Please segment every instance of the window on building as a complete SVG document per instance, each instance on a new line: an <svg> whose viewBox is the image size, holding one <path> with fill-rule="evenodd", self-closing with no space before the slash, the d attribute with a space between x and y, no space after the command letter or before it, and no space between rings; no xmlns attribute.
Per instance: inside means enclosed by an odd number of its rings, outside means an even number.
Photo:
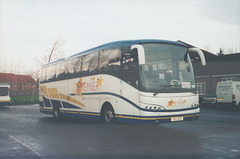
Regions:
<svg viewBox="0 0 240 159"><path fill-rule="evenodd" d="M197 88L199 95L205 95L206 93L206 84L204 83L197 83Z"/></svg>
<svg viewBox="0 0 240 159"><path fill-rule="evenodd" d="M237 81L237 77L223 77L222 80L223 82L230 81Z"/></svg>

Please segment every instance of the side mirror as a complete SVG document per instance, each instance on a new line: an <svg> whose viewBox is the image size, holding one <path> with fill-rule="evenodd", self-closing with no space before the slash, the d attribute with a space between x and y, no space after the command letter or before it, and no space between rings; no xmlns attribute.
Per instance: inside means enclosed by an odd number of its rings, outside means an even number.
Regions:
<svg viewBox="0 0 240 159"><path fill-rule="evenodd" d="M131 62L135 61L134 60L131 54L132 53L127 53L127 52L123 54L122 58L122 62L123 64Z"/></svg>
<svg viewBox="0 0 240 159"><path fill-rule="evenodd" d="M139 45L132 45L131 48L131 50L136 49L137 49L138 55L138 60L139 64L145 64L146 63L145 60L145 55L143 46Z"/></svg>
<svg viewBox="0 0 240 159"><path fill-rule="evenodd" d="M192 51L193 52L197 52L201 60L202 65L205 66L206 66L206 62L204 54L199 48L189 48L188 51L191 52Z"/></svg>
<svg viewBox="0 0 240 159"><path fill-rule="evenodd" d="M122 63L126 63L137 62L138 60L138 54L137 49L132 49L130 50L132 51L123 53L122 58Z"/></svg>

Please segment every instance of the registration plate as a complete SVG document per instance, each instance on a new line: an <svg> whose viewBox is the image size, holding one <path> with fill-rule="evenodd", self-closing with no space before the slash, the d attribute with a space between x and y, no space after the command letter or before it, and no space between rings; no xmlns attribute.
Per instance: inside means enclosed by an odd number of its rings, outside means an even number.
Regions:
<svg viewBox="0 0 240 159"><path fill-rule="evenodd" d="M183 119L183 117L172 117L171 120L171 122L178 121L182 121Z"/></svg>

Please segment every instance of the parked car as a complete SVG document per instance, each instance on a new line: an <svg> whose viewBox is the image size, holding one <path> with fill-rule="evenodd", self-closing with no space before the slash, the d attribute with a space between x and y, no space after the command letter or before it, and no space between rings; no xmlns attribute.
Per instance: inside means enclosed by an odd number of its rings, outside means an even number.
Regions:
<svg viewBox="0 0 240 159"><path fill-rule="evenodd" d="M216 97L216 95L211 94L207 94L203 97L202 102L202 104L206 105L207 104L215 104L217 100Z"/></svg>

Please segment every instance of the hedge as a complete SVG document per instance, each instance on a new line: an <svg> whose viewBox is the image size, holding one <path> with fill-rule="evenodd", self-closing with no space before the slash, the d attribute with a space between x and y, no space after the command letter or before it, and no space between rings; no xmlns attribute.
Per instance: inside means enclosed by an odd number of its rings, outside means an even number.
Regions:
<svg viewBox="0 0 240 159"><path fill-rule="evenodd" d="M16 105L31 104L38 104L39 102L39 97L38 95L34 95L32 96L13 96L9 97L11 98L11 105Z"/></svg>

